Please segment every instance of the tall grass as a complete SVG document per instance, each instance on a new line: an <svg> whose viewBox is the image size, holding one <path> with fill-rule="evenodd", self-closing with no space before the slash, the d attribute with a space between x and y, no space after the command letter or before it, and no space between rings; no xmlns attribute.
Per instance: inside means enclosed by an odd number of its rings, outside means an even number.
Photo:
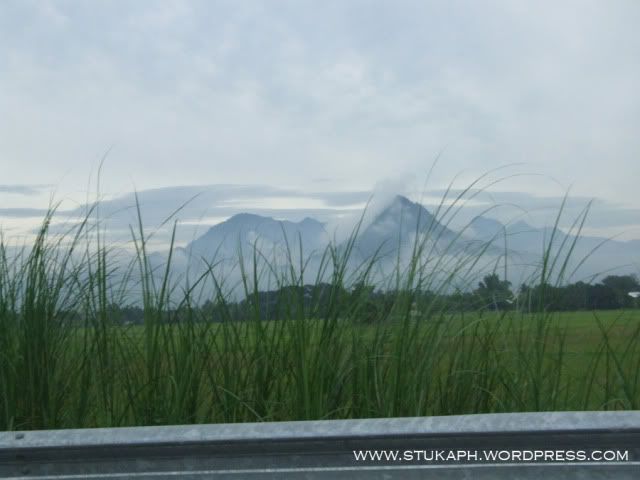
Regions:
<svg viewBox="0 0 640 480"><path fill-rule="evenodd" d="M11 255L5 239L0 238L0 430L27 429L430 415L494 412L638 408L640 401L640 326L635 312L620 314L583 313L576 325L540 305L532 313L523 308L499 312L463 312L448 304L418 302L425 290L441 293L474 285L489 245L466 252L455 249L457 238L442 246L442 229L416 230L408 261L398 259L384 286L392 292L390 308L371 313L367 308L367 295L344 295L352 286L371 284L382 259L376 254L352 268L361 221L346 241L326 247L315 273L315 287L328 286L328 291L312 288L310 305L305 288L291 289L281 298L278 319L265 320L259 297L260 285L303 287L311 253L303 254L301 239L288 239L286 268L271 262L256 245L251 251L238 250L237 265L241 280L234 290L217 267L216 259L202 259L203 268L197 276L179 279L173 275L171 253L161 269L151 263L141 216L131 233L135 256L128 266L116 261L93 209L77 227L60 237L49 232L54 210L45 218L33 245ZM544 245L536 280L542 285L564 282L576 244L569 241L558 246L553 234ZM133 301L144 309L143 325L122 326L116 319L113 306ZM239 322L232 311L238 290L249 306L249 317ZM215 323L200 306L204 297L214 302L222 318ZM435 217L447 226L457 212L443 202ZM578 236L587 212L573 223ZM459 207L463 194L452 203Z"/></svg>

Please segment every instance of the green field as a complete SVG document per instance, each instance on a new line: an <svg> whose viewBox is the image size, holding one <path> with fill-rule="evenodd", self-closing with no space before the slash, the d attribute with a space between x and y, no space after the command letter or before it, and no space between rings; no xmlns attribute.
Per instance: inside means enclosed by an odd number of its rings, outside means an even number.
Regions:
<svg viewBox="0 0 640 480"><path fill-rule="evenodd" d="M407 416L523 411L637 409L640 398L638 375L640 364L640 311L621 312L585 312L548 315L493 314L481 316L473 314L402 320L378 325L360 325L344 319L255 322L228 324L189 323L180 325L152 324L141 326L75 329L58 343L42 337L40 345L16 345L23 352L5 350L2 374L2 429L81 427Z"/></svg>

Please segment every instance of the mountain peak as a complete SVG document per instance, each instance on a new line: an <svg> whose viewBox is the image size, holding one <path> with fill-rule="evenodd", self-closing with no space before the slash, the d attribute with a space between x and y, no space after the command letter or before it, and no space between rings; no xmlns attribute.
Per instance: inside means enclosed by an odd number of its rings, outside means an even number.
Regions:
<svg viewBox="0 0 640 480"><path fill-rule="evenodd" d="M410 200L406 197L401 195L396 195L393 199L378 215L376 220L380 220L391 217L398 218L402 217L405 221L408 220L414 224L414 227L419 218L421 224L426 221L430 222L435 220L432 214L421 204Z"/></svg>
<svg viewBox="0 0 640 480"><path fill-rule="evenodd" d="M220 223L211 227L205 234L185 246L187 251L194 252L201 256L211 257L221 247L223 256L233 258L239 246L244 246L251 248L258 241L263 248L270 248L277 245L284 245L287 239L294 239L301 235L306 247L304 251L310 251L322 247L328 241L323 224L318 221L308 217L299 222L294 222L286 220L277 220L273 218L250 213L239 213Z"/></svg>
<svg viewBox="0 0 640 480"><path fill-rule="evenodd" d="M226 222L242 222L250 220L270 220L270 217L264 217L256 214L248 213L239 213L230 217Z"/></svg>
<svg viewBox="0 0 640 480"><path fill-rule="evenodd" d="M399 194L395 196L393 201L391 202L393 203L397 203L404 206L411 206L418 205L414 202L413 202L406 197Z"/></svg>

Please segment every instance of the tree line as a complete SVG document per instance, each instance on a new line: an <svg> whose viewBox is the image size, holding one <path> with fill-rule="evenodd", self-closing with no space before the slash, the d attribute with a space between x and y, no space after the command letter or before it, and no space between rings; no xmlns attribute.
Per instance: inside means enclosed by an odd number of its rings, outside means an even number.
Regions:
<svg viewBox="0 0 640 480"><path fill-rule="evenodd" d="M427 291L376 290L373 286L360 282L350 288L327 283L299 286L284 286L276 290L252 292L241 301L211 300L191 309L188 314L200 321L222 322L226 321L271 320L305 318L349 317L365 323L371 323L388 318L392 312L473 312L518 310L524 312L628 309L638 307L640 299L631 297L628 292L640 291L640 283L635 275L609 275L597 283L586 283L581 281L560 286L547 283L534 285L522 284L515 292L510 282L493 273L485 276L473 290L438 293ZM144 312L141 307L112 305L110 315L117 324L140 324L144 322ZM185 320L187 313L168 311L167 321Z"/></svg>

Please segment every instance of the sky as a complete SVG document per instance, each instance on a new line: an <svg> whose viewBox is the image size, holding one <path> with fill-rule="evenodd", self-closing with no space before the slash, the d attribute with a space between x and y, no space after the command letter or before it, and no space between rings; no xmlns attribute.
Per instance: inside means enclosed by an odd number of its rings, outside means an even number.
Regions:
<svg viewBox="0 0 640 480"><path fill-rule="evenodd" d="M116 230L125 228L137 191L145 202L145 219L153 224L197 195L179 215L186 227L213 224L243 210L296 220L308 215L331 219L359 210L373 194L383 199L398 192L417 198L426 191L427 205L453 181L454 189L463 188L486 172L499 167L483 182L492 195L479 196L468 211L479 212L492 202L513 203L530 213L555 209L568 189L573 198L570 213L577 213L591 198L595 201L588 232L640 239L640 198L636 193L640 170L640 35L640 3L635 0L589 1L326 1L103 1L3 0L0 4L0 228L10 236L32 231L50 202L59 200L62 216L78 212L95 198L104 199ZM546 213L531 220L546 222Z"/></svg>

